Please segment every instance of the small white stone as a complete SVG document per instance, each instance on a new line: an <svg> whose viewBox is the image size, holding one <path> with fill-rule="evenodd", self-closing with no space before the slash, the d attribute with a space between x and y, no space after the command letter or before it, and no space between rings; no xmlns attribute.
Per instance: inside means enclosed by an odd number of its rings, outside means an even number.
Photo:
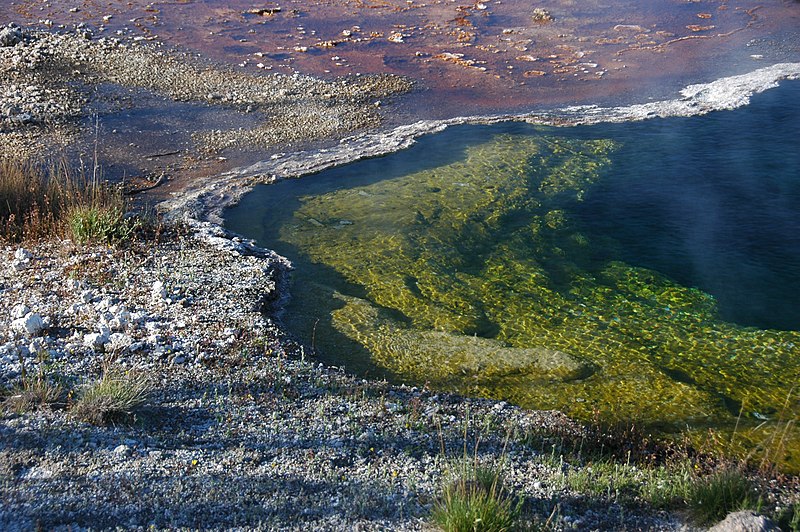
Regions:
<svg viewBox="0 0 800 532"><path fill-rule="evenodd" d="M104 345L109 342L109 335L101 333L91 333L84 335L83 340L83 344L88 347L99 347Z"/></svg>
<svg viewBox="0 0 800 532"><path fill-rule="evenodd" d="M12 328L20 332L33 336L42 332L47 327L38 313L29 312L22 318L12 321Z"/></svg>
<svg viewBox="0 0 800 532"><path fill-rule="evenodd" d="M119 350L119 351L131 348L133 342L131 337L125 334L121 333L114 333L110 335L109 340L110 345L113 350Z"/></svg>
<svg viewBox="0 0 800 532"><path fill-rule="evenodd" d="M122 444L114 448L113 453L119 455L123 455L127 456L130 452L130 448L126 445Z"/></svg>
<svg viewBox="0 0 800 532"><path fill-rule="evenodd" d="M95 303L95 308L99 311L106 311L111 305L112 307L112 301L110 298L106 297Z"/></svg>
<svg viewBox="0 0 800 532"><path fill-rule="evenodd" d="M23 248L20 248L16 250L14 255L17 260L24 261L29 261L33 256L33 254L29 251Z"/></svg>
<svg viewBox="0 0 800 532"><path fill-rule="evenodd" d="M12 319L16 319L23 318L26 314L30 312L30 308L26 305L21 303L14 306L10 311L10 315Z"/></svg>
<svg viewBox="0 0 800 532"><path fill-rule="evenodd" d="M167 294L166 290L162 281L158 280L153 283L152 287L151 294L152 299L157 300L162 300L166 298Z"/></svg>
<svg viewBox="0 0 800 532"><path fill-rule="evenodd" d="M28 348L31 353L39 353L45 350L47 346L46 340L40 337L38 338L34 338L29 345Z"/></svg>

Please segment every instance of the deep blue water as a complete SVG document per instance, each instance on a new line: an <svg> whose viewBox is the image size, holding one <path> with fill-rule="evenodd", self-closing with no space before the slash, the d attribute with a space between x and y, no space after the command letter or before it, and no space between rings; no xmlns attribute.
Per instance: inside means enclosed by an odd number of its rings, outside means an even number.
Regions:
<svg viewBox="0 0 800 532"><path fill-rule="evenodd" d="M452 162L460 157L465 146L501 133L560 135L581 138L612 138L622 146L612 157L612 167L589 192L577 210L577 222L589 239L605 243L594 256L581 258L587 267L600 267L609 260L621 260L632 265L654 269L684 285L697 287L715 296L723 319L747 326L800 330L800 82L792 81L754 97L750 106L732 111L721 111L699 117L660 119L632 123L564 128L543 128L514 123L485 126L459 126L422 139L413 148L385 157L359 162L304 178L259 187L226 213L229 228L253 238L303 265L302 256L278 239L277 232L299 205L297 197L365 184Z"/></svg>
<svg viewBox="0 0 800 532"><path fill-rule="evenodd" d="M608 239L613 244L613 256L631 264L654 269L685 285L698 287L715 296L723 319L760 328L800 329L800 82L785 82L777 89L755 96L750 106L733 111L712 113L701 117L650 121L609 128L602 126L589 128L592 135L608 135L623 142L623 148L615 154L612 172L593 188L578 212L589 235Z"/></svg>

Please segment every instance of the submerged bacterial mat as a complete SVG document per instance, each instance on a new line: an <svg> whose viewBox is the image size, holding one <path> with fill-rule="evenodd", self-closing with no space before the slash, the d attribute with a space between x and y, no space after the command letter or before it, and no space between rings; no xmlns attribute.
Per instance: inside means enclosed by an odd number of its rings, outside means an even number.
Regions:
<svg viewBox="0 0 800 532"><path fill-rule="evenodd" d="M699 117L557 129L510 123L491 126L461 126L424 139L407 151L256 189L226 215L228 226L293 259L296 268L286 323L327 361L357 371L541 409L559 409L579 418L640 423L670 433L687 430L699 441L715 430L728 450L759 451L793 470L800 468L800 434L795 424L800 408L795 387L800 380L800 112L800 83L792 82L754 98L750 107Z"/></svg>

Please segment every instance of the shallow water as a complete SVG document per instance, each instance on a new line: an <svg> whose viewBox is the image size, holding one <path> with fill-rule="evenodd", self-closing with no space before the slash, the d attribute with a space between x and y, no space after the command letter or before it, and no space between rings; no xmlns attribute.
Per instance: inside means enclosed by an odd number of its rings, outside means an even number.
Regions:
<svg viewBox="0 0 800 532"><path fill-rule="evenodd" d="M671 433L688 427L698 441L711 429L724 432L738 425L736 444L751 450L800 413L794 387L800 378L800 282L800 240L796 232L800 218L800 82L784 82L781 87L755 97L750 107L696 118L666 119L627 124L557 129L514 124L457 127L426 138L404 152L257 189L227 213L228 226L291 258L297 266L286 322L327 361L357 371L464 393L499 398L533 408L558 408L581 418L639 422ZM789 428L788 452L779 459L795 469L799 464L800 434Z"/></svg>
<svg viewBox="0 0 800 532"><path fill-rule="evenodd" d="M200 54L237 70L258 75L299 73L331 78L388 72L407 76L417 82L411 94L381 102L385 128L424 119L446 119L461 116L538 111L576 104L620 105L672 98L684 86L750 71L777 62L796 61L800 54L800 4L794 0L707 0L700 2L609 0L605 2L552 0L536 4L549 12L552 21L533 20L530 2L523 0L454 1L360 0L291 0L257 3L246 0L14 0L0 3L0 24L9 21L58 32L84 23L99 37L115 37L159 43ZM254 125L254 118L238 109L164 101L160 94L138 94L127 101L123 112L108 111L86 120L79 148L85 158L96 151L108 179L169 175L164 185L147 194L147 202L180 194L199 179L263 161L275 153L333 145L338 139L317 140L298 146L236 146L209 155L192 134L218 130L231 134ZM175 151L177 155L151 157Z"/></svg>
<svg viewBox="0 0 800 532"><path fill-rule="evenodd" d="M298 72L329 77L389 72L408 76L420 82L415 97L405 102L407 113L424 118L447 118L460 115L514 112L577 103L632 103L649 97L666 98L685 85L749 71L765 64L796 59L800 53L800 8L794 0L706 0L702 2L677 2L670 0L543 1L535 4L550 13L551 21L537 21L528 0L453 1L361 0L291 0L257 3L247 0L190 0L168 1L134 0L17 0L0 4L0 18L35 25L48 21L54 26L84 23L104 29L105 36L123 35L166 42L253 72Z"/></svg>

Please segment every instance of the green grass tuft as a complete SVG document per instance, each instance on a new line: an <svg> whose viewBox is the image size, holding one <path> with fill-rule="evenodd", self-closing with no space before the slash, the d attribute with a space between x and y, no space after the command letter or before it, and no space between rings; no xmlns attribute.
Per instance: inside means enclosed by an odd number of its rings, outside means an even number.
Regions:
<svg viewBox="0 0 800 532"><path fill-rule="evenodd" d="M447 532L498 532L511 530L515 528L521 510L522 500L514 497L504 488L502 474L495 469L485 466L468 464L460 468L460 474L445 485L433 509L432 521Z"/></svg>
<svg viewBox="0 0 800 532"><path fill-rule="evenodd" d="M14 387L0 404L0 412L5 413L14 413L19 414L32 411L42 407L48 407L63 403L66 395L66 389L61 383L54 379L43 375L39 375L33 378L26 378L18 385Z"/></svg>
<svg viewBox="0 0 800 532"><path fill-rule="evenodd" d="M137 410L144 406L150 398L152 388L146 377L138 374L120 372L116 370L107 370L99 380L84 387L72 409L72 415L83 421L98 425L104 425L133 420Z"/></svg>
<svg viewBox="0 0 800 532"><path fill-rule="evenodd" d="M761 505L761 498L757 495L751 482L739 470L728 468L694 480L689 486L687 492L687 502L698 521L702 523L712 523L725 517L729 512L748 509L757 511Z"/></svg>
<svg viewBox="0 0 800 532"><path fill-rule="evenodd" d="M132 236L139 225L132 220L125 218L124 210L114 205L109 206L99 205L82 205L76 207L69 212L67 219L70 231L75 241L79 243L98 242L110 243L128 241Z"/></svg>

